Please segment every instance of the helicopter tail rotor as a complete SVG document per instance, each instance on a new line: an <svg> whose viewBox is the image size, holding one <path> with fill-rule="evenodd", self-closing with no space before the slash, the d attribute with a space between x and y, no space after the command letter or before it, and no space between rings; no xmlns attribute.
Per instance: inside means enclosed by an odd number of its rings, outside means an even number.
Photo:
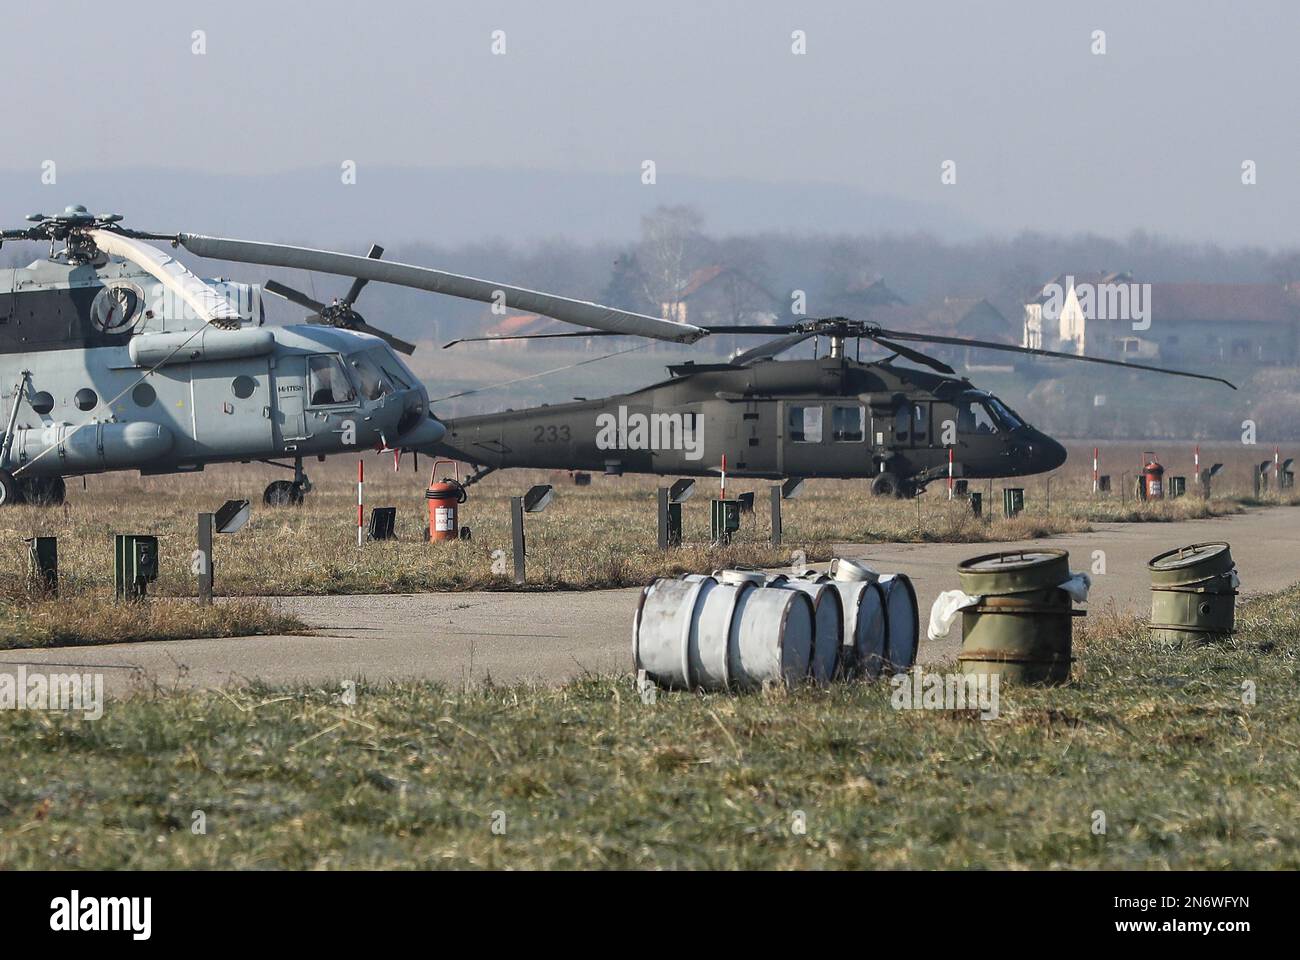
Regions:
<svg viewBox="0 0 1300 960"><path fill-rule="evenodd" d="M369 282L368 278L355 278L345 297L328 305L322 303L293 288L274 280L267 281L263 289L313 312L307 318L308 323L326 325L368 333L381 338L397 351L409 355L415 351L415 345L371 325L354 309L354 305L361 292ZM368 259L377 260L383 256L383 247L372 245L367 255Z"/></svg>

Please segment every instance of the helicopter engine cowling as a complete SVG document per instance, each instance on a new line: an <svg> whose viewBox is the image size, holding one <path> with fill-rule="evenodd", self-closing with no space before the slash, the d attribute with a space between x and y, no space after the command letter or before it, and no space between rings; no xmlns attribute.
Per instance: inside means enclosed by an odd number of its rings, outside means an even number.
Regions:
<svg viewBox="0 0 1300 960"><path fill-rule="evenodd" d="M165 425L146 421L89 423L78 429L70 423L55 423L39 428L15 429L11 460L14 470L30 464L21 474L29 476L48 476L131 468L166 455L174 445L174 435Z"/></svg>
<svg viewBox="0 0 1300 960"><path fill-rule="evenodd" d="M180 331L137 335L129 341L128 350L132 363L139 367L249 358L267 355L274 349L275 339L271 330L263 328L228 330L211 328L198 331Z"/></svg>

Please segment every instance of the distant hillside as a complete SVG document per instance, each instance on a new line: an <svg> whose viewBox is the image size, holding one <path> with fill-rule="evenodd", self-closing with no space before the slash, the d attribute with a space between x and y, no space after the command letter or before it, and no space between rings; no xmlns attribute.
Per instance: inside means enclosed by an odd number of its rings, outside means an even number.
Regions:
<svg viewBox="0 0 1300 960"><path fill-rule="evenodd" d="M4 197L3 223L16 224L27 212L51 212L73 202L126 215L128 223L161 231L183 230L329 245L423 241L449 245L502 238L515 243L560 236L571 242L635 239L642 215L659 205L692 204L703 213L711 230L723 233L776 231L872 233L928 231L949 240L969 239L981 231L949 211L833 184L767 183L680 176L661 168L656 185L642 185L638 168L623 175L494 169L431 169L359 167L356 185L343 186L337 165L255 177L144 169L96 171L64 165L56 185L41 185L38 171L0 171L0 197Z"/></svg>

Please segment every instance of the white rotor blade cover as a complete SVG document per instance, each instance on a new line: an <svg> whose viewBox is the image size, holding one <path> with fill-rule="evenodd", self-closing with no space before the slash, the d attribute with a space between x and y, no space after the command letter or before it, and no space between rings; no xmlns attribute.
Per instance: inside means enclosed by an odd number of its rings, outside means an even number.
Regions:
<svg viewBox="0 0 1300 960"><path fill-rule="evenodd" d="M109 231L97 229L88 231L96 246L104 253L131 261L151 274L168 290L183 300L206 323L240 323L241 317L226 297L201 280L172 256L156 247Z"/></svg>
<svg viewBox="0 0 1300 960"><path fill-rule="evenodd" d="M177 239L187 250L201 257L314 271L409 287L486 303L503 302L512 309L534 313L577 325L610 332L692 344L707 332L699 327L597 304L441 271L436 269L352 255L285 245L182 234Z"/></svg>

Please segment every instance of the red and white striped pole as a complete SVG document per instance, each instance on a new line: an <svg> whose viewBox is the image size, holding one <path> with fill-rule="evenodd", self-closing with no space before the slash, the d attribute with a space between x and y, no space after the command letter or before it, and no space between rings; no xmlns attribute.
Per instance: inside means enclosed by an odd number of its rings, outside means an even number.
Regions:
<svg viewBox="0 0 1300 960"><path fill-rule="evenodd" d="M726 500L725 486L726 482L726 455L723 453L721 460L721 476L720 499Z"/></svg>
<svg viewBox="0 0 1300 960"><path fill-rule="evenodd" d="M1096 495L1099 491L1099 448L1094 446L1093 460L1092 464L1093 468L1092 489L1093 494Z"/></svg>
<svg viewBox="0 0 1300 960"><path fill-rule="evenodd" d="M954 452L951 445L948 450L948 471L947 486L948 498L951 502L953 498L953 482L954 460Z"/></svg>
<svg viewBox="0 0 1300 960"><path fill-rule="evenodd" d="M1280 490L1280 468L1279 449L1278 445L1275 445L1274 450L1274 468L1275 484Z"/></svg>
<svg viewBox="0 0 1300 960"><path fill-rule="evenodd" d="M1196 445L1194 455L1194 481L1197 485L1197 488L1200 489L1201 478L1200 467L1200 456L1199 445Z"/></svg>
<svg viewBox="0 0 1300 960"><path fill-rule="evenodd" d="M363 498L364 476L364 461L359 459L358 463L357 480L357 543L358 547L362 547L363 543Z"/></svg>

